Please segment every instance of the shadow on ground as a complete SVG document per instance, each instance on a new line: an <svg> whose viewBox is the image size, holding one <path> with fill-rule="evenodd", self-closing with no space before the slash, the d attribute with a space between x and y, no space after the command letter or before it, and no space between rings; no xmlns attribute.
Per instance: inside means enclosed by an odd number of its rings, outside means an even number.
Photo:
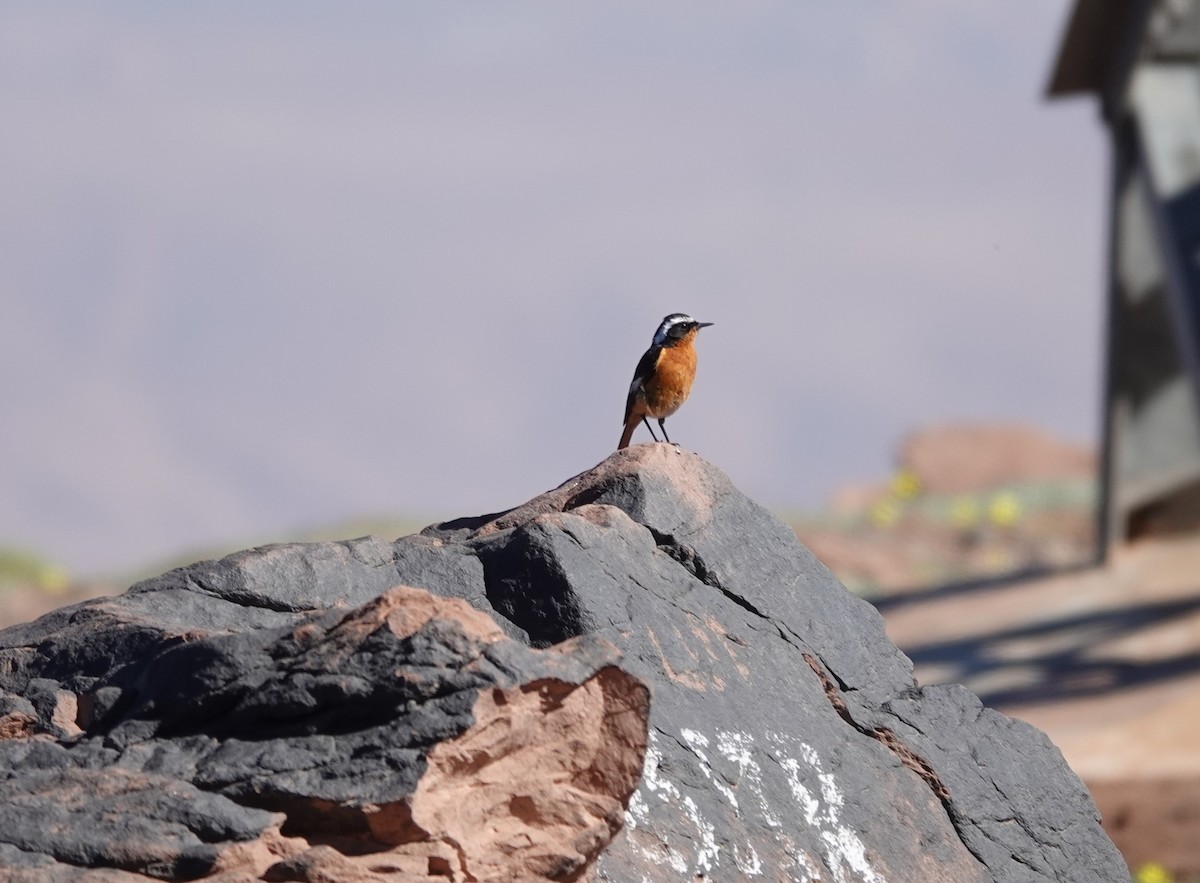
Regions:
<svg viewBox="0 0 1200 883"><path fill-rule="evenodd" d="M1096 654L1097 648L1148 629L1166 625L1183 617L1200 613L1200 598L1137 605L1060 617L951 640L936 641L905 649L916 666L936 666L942 680L972 684L983 703L992 706L1053 702L1095 696L1105 692L1142 687L1159 680L1200 672L1200 650L1143 660ZM995 674L1019 668L1021 684L987 686Z"/></svg>

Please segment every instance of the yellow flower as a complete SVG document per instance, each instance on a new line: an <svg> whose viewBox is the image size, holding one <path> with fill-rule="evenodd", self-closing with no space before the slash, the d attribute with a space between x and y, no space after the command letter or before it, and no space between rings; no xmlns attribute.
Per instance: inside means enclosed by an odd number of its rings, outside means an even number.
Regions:
<svg viewBox="0 0 1200 883"><path fill-rule="evenodd" d="M988 514L991 521L1000 526L1010 526L1017 522L1021 516L1021 505L1015 494L1006 491L996 494L989 503Z"/></svg>
<svg viewBox="0 0 1200 883"><path fill-rule="evenodd" d="M909 468L905 468L898 471L892 478L890 484L890 489L893 495L902 500L909 499L916 496L921 490L921 481L916 472Z"/></svg>
<svg viewBox="0 0 1200 883"><path fill-rule="evenodd" d="M37 576L38 583L43 590L51 594L59 594L66 590L70 581L68 572L62 567L58 565L49 565L42 568Z"/></svg>
<svg viewBox="0 0 1200 883"><path fill-rule="evenodd" d="M1157 863L1147 863L1140 866L1135 872L1134 879L1137 883L1174 883L1174 877L1165 867Z"/></svg>

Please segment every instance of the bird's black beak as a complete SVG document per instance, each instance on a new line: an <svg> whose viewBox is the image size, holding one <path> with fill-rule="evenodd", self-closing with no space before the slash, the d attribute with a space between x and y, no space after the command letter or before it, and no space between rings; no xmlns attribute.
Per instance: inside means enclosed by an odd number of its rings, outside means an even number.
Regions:
<svg viewBox="0 0 1200 883"><path fill-rule="evenodd" d="M715 323L708 322L696 322L695 324L697 328L709 327Z"/></svg>

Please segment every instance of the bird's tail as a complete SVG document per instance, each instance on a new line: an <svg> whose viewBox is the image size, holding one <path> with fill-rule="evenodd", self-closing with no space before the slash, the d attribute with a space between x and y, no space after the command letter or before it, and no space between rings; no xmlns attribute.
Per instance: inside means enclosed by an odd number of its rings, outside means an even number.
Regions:
<svg viewBox="0 0 1200 883"><path fill-rule="evenodd" d="M635 418L628 421L625 426L617 449L620 450L628 447L633 433L639 421Z"/></svg>

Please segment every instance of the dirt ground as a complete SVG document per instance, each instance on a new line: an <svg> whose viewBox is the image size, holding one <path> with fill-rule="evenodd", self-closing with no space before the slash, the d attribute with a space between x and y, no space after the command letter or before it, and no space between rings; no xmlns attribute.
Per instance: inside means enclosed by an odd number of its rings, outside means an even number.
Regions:
<svg viewBox="0 0 1200 883"><path fill-rule="evenodd" d="M1145 540L1117 552L1108 566L1084 568L1047 578L894 593L877 600L892 640L913 659L920 683L960 682L966 684L987 704L1046 731L1090 789L1102 813L1105 826L1133 869L1151 861L1163 865L1182 880L1200 878L1200 583L1200 536Z"/></svg>

